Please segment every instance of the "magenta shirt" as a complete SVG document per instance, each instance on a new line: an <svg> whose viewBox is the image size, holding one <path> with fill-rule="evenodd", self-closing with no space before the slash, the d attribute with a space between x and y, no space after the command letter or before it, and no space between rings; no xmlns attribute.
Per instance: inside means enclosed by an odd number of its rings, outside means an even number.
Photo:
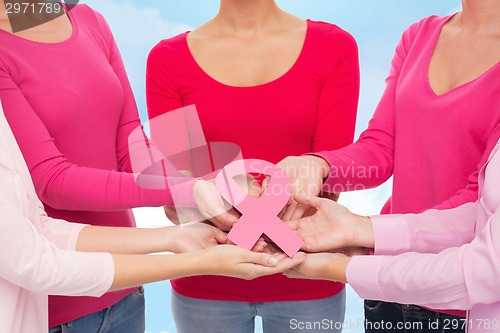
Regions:
<svg viewBox="0 0 500 333"><path fill-rule="evenodd" d="M320 153L332 166L330 176L325 184L325 188L340 191L379 186L393 175L393 194L381 213L418 213L430 208L452 208L477 199L478 187L478 172L487 159L500 134L500 79L500 65L498 64L476 79L439 96L434 93L428 81L428 66L442 27L452 16L443 17L431 16L412 25L404 33L395 53L384 93L367 130L363 132L356 143L340 150Z"/></svg>
<svg viewBox="0 0 500 333"><path fill-rule="evenodd" d="M37 192L49 216L76 222L108 226L136 226L130 208L142 206L160 206L173 203L168 190L147 190L137 187L132 173L128 145L128 136L140 123L135 102L122 60L109 27L102 16L85 5L78 5L68 13L74 29L71 37L65 41L52 44L33 42L0 30L0 95L6 116L26 161ZM107 294L99 299L87 298L51 297L49 303L50 326L63 323L110 306L129 294L131 289ZM186 196L192 198L192 192L187 191Z"/></svg>
<svg viewBox="0 0 500 333"><path fill-rule="evenodd" d="M324 186L326 191L340 192L378 186L393 176L393 187L392 196L383 208L381 213L418 213L431 208L449 209L478 199L478 175L500 135L500 64L496 65L476 79L461 85L441 95L437 95L431 88L428 78L428 67L442 27L452 16L441 17L431 16L412 25L404 33L396 49L384 93L367 130L363 132L356 143L340 150L319 153L332 166L330 175ZM454 314L464 314L457 312L448 312Z"/></svg>

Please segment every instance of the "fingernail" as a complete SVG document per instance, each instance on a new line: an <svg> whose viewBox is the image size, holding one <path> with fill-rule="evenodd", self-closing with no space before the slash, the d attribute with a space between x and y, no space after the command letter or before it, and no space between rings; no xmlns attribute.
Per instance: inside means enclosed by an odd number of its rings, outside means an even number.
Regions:
<svg viewBox="0 0 500 333"><path fill-rule="evenodd" d="M271 265L277 265L278 261L277 259L271 257L270 259L269 257L268 263Z"/></svg>

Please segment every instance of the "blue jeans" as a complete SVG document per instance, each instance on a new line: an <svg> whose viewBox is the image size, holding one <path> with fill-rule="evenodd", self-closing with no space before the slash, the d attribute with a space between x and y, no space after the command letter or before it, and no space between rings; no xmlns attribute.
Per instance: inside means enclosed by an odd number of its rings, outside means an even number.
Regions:
<svg viewBox="0 0 500 333"><path fill-rule="evenodd" d="M451 315L436 312L414 305L404 305L379 301L365 300L365 333L460 333L464 333L465 329L461 327L465 323L463 318Z"/></svg>
<svg viewBox="0 0 500 333"><path fill-rule="evenodd" d="M334 296L323 299L308 301L272 302L253 303L243 302L207 300L186 297L172 291L172 309L175 322L178 333L197 333L201 332L214 333L253 333L255 328L255 316L261 316L263 325L263 331L271 333L294 332L331 332L340 333L344 319L345 309L345 290Z"/></svg>
<svg viewBox="0 0 500 333"><path fill-rule="evenodd" d="M49 333L144 333L145 329L145 308L144 287L139 287L136 291L110 307L105 309L85 316L62 325L56 326L49 329Z"/></svg>

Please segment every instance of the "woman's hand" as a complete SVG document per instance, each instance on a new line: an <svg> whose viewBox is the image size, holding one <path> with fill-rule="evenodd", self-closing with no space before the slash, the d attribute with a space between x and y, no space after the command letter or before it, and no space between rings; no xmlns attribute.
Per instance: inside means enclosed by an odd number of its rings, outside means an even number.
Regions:
<svg viewBox="0 0 500 333"><path fill-rule="evenodd" d="M229 231L239 218L241 214L222 198L216 186L214 181L206 181L200 180L195 185L194 191L195 193L195 203L202 217L208 220L221 230L225 231ZM235 177L236 183L246 192L251 196L258 198L262 193L262 188L252 175L246 174Z"/></svg>
<svg viewBox="0 0 500 333"><path fill-rule="evenodd" d="M201 214L198 209L194 208L188 208L184 207L178 208L170 206L164 206L164 211L166 216L169 221L176 225L181 225L185 223L196 222L209 222Z"/></svg>
<svg viewBox="0 0 500 333"><path fill-rule="evenodd" d="M234 223L236 223L240 216L238 212L222 198L214 182L201 180L196 183L194 189L196 207L197 207L203 218L208 220L218 228L223 231L229 231L232 227Z"/></svg>
<svg viewBox="0 0 500 333"><path fill-rule="evenodd" d="M183 224L179 226L167 227L171 233L169 235L171 242L170 251L175 253L190 252L206 249L221 244L225 244L227 241L227 234L218 229L205 223L200 223L195 222L187 224Z"/></svg>
<svg viewBox="0 0 500 333"><path fill-rule="evenodd" d="M309 155L297 157L287 157L277 164L278 167L282 168L292 184L292 196L288 204L278 216L284 221L296 220L302 218L309 208L300 204L294 200L294 196L299 195L305 198L310 198L318 196L321 191L323 183L323 179L328 176L330 169L329 164L323 159L316 156ZM269 176L263 183L264 190L270 182Z"/></svg>
<svg viewBox="0 0 500 333"><path fill-rule="evenodd" d="M248 251L233 245L222 245L202 251L202 259L203 274L221 275L226 276L240 278L248 280L254 279L258 277L270 275L284 272L303 262L306 256L304 253L300 252L291 258L282 253L277 254L259 253Z"/></svg>
<svg viewBox="0 0 500 333"><path fill-rule="evenodd" d="M360 216L353 214L345 207L331 200L315 197L308 199L297 197L298 203L307 207L312 206L317 210L314 215L287 223L304 241L303 250L309 252L327 252L352 247L373 248L373 230L370 218Z"/></svg>
<svg viewBox="0 0 500 333"><path fill-rule="evenodd" d="M350 261L350 257L339 253L316 253L314 254L307 254L306 258L303 262L284 273L289 278L307 279L330 280L340 282L347 283L346 272L348 265Z"/></svg>

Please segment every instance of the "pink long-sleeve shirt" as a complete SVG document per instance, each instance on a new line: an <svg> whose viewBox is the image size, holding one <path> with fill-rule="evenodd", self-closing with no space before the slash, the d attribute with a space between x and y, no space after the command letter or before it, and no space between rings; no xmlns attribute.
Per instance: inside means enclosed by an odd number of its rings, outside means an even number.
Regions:
<svg viewBox="0 0 500 333"><path fill-rule="evenodd" d="M145 206L160 206L173 203L170 190L149 190L138 187L132 173L128 141L129 134L140 125L137 108L122 60L109 27L101 15L85 5L77 5L68 13L73 29L71 36L63 42L50 44L36 42L24 39L0 29L0 95L6 116L25 159L37 192L49 216L82 223L107 226L136 226L130 208ZM50 326L58 325L110 306L129 294L133 290L127 290L107 294L98 299L88 298L50 297ZM186 188L184 195L192 200L192 189Z"/></svg>
<svg viewBox="0 0 500 333"><path fill-rule="evenodd" d="M46 333L48 329L48 294L57 294L99 296L105 293L112 285L114 274L114 265L111 255L102 253L81 253L74 251L79 232L85 225L71 223L47 217L33 187L29 172L6 120L0 104L0 286L0 332L17 333Z"/></svg>
<svg viewBox="0 0 500 333"><path fill-rule="evenodd" d="M431 208L446 209L477 200L479 172L500 135L500 79L500 63L473 80L438 96L432 89L428 79L429 63L437 42L442 27L452 16L441 17L430 16L412 25L404 33L396 49L383 95L367 129L361 135L357 142L340 150L319 153L331 166L331 173L325 184L325 191L338 192L378 186L393 176L392 197L383 208L382 213L418 213Z"/></svg>
<svg viewBox="0 0 500 333"><path fill-rule="evenodd" d="M433 91L428 78L429 64L443 26L452 16L441 17L430 16L412 25L404 33L396 49L389 75L386 80L386 88L367 129L361 135L357 142L340 150L319 153L331 166L331 171L323 189L328 192L339 192L369 188L378 186L393 176L392 196L384 206L381 213L419 213L430 208L449 209L477 199L479 170L485 163L500 134L500 79L500 63L496 65L477 78L440 95ZM463 312L443 311L454 315L463 315Z"/></svg>
<svg viewBox="0 0 500 333"><path fill-rule="evenodd" d="M459 323L471 333L499 332L500 328L500 293L498 287L500 276L500 195L498 189L500 185L500 141L498 141L486 165L479 174L479 183L480 193L479 200L474 203L468 203L452 210L430 210L420 215L401 215L372 217L375 242L375 256L354 257L348 266L347 275L348 281L357 293L364 298L422 305L437 309L455 308L469 310L467 320Z"/></svg>

